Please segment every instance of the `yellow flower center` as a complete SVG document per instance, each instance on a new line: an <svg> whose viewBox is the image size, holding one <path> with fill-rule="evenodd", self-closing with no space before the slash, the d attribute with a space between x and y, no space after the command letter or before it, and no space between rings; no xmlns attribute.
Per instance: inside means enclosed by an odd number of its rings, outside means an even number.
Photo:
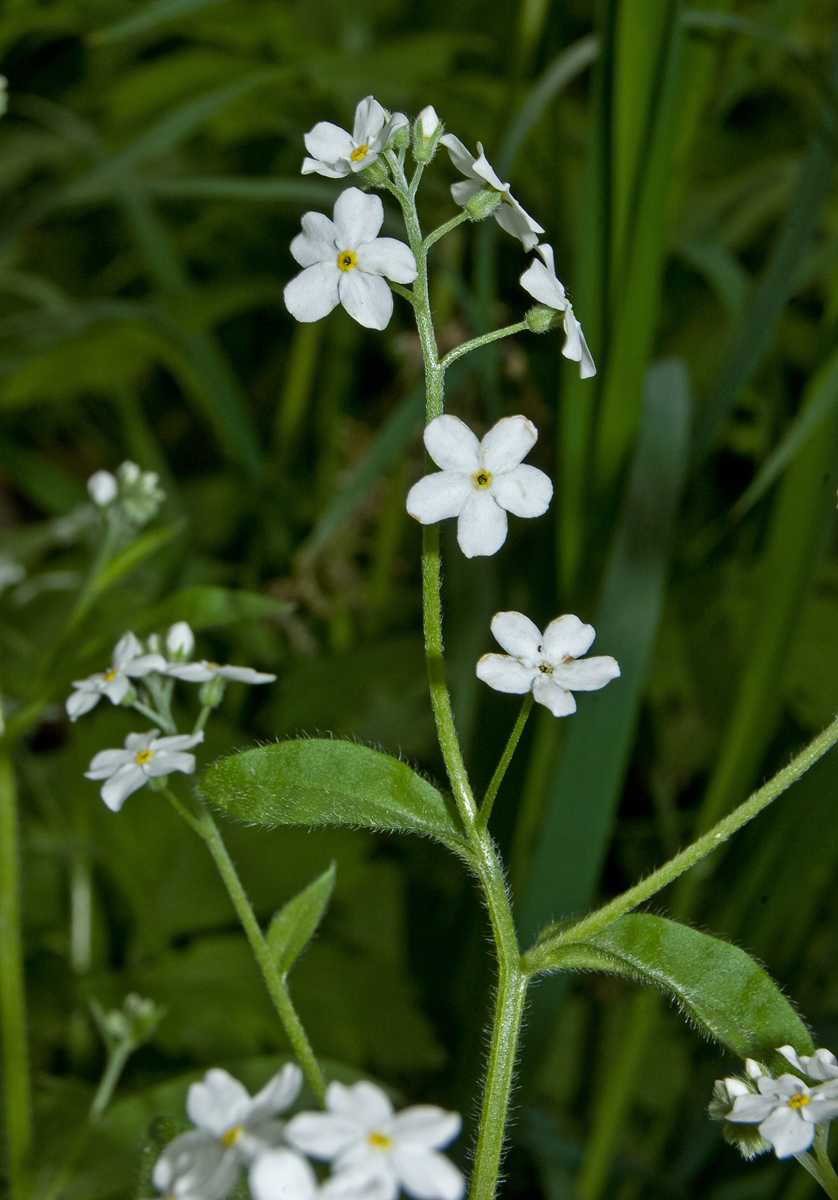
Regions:
<svg viewBox="0 0 838 1200"><path fill-rule="evenodd" d="M789 1098L787 1102L788 1107L794 1109L802 1108L810 1103L810 1097L803 1094L796 1094Z"/></svg>
<svg viewBox="0 0 838 1200"><path fill-rule="evenodd" d="M384 1152L393 1148L393 1141L389 1136L377 1131L372 1131L368 1136L368 1144L372 1149Z"/></svg>
<svg viewBox="0 0 838 1200"><path fill-rule="evenodd" d="M351 154L351 160L354 162L359 162L365 157L369 149L369 145L360 145Z"/></svg>
<svg viewBox="0 0 838 1200"><path fill-rule="evenodd" d="M553 667L548 663L543 662L539 664L538 668L540 672L549 675L553 674Z"/></svg>
<svg viewBox="0 0 838 1200"><path fill-rule="evenodd" d="M117 676L118 672L116 668L112 668L106 672L103 677L103 682L108 683L112 681Z"/></svg>
<svg viewBox="0 0 838 1200"><path fill-rule="evenodd" d="M244 1132L244 1127L240 1125L232 1127L223 1134L220 1140L225 1147L229 1148L235 1145L239 1140Z"/></svg>
<svg viewBox="0 0 838 1200"><path fill-rule="evenodd" d="M337 264L342 271L348 272L357 265L357 258L354 252L347 250L339 253L337 260Z"/></svg>
<svg viewBox="0 0 838 1200"><path fill-rule="evenodd" d="M472 482L477 489L483 490L489 487L493 478L490 473L484 470L481 470L472 477Z"/></svg>
<svg viewBox="0 0 838 1200"><path fill-rule="evenodd" d="M149 749L143 749L135 755L135 762L140 765L142 765L150 761L153 757L153 752Z"/></svg>

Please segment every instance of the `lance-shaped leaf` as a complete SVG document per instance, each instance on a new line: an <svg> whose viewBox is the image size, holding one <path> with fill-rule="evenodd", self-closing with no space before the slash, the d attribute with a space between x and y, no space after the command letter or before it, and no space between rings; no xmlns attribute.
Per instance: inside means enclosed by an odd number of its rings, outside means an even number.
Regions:
<svg viewBox="0 0 838 1200"><path fill-rule="evenodd" d="M280 972L284 977L312 937L321 920L332 894L336 875L336 865L333 861L328 869L288 902L275 915L267 932L267 942L272 955Z"/></svg>
<svg viewBox="0 0 838 1200"><path fill-rule="evenodd" d="M327 739L304 739L268 745L220 760L204 774L200 787L202 794L212 803L236 818L269 827L281 825L341 825L423 833L435 838L471 861L471 853L453 803L402 761L356 743Z"/></svg>
<svg viewBox="0 0 838 1200"><path fill-rule="evenodd" d="M535 946L527 957L538 970L591 969L626 976L674 995L687 1018L742 1059L751 1057L771 1066L785 1063L775 1052L779 1046L790 1044L801 1054L813 1053L812 1038L796 1011L763 969L746 952L737 947L675 921L648 914L630 914L617 919L598 934L577 943L544 943Z"/></svg>

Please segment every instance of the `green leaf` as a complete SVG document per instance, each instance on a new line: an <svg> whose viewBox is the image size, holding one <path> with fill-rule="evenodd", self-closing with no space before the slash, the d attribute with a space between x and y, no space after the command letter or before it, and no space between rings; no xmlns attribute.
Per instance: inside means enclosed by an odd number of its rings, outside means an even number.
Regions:
<svg viewBox="0 0 838 1200"><path fill-rule="evenodd" d="M333 861L329 868L298 894L288 901L274 917L267 933L267 942L281 975L286 975L317 929L333 892L336 875L336 865Z"/></svg>
<svg viewBox="0 0 838 1200"><path fill-rule="evenodd" d="M184 589L165 601L146 610L133 624L142 632L165 627L183 619L195 630L231 624L241 621L275 617L290 610L290 603L244 590L235 590L212 585L204 585Z"/></svg>
<svg viewBox="0 0 838 1200"><path fill-rule="evenodd" d="M776 1055L776 1048L790 1043L801 1055L814 1052L811 1036L792 1006L762 968L746 952L733 945L672 920L648 914L630 914L615 921L602 932L578 944L560 945L550 951L548 969L591 969L626 976L674 995L686 1017L740 1058L752 1057L768 1065L783 1063Z"/></svg>
<svg viewBox="0 0 838 1200"><path fill-rule="evenodd" d="M251 750L219 761L204 774L200 787L204 797L234 817L269 827L281 825L352 825L382 830L409 831L428 834L470 859L470 850L453 806L430 784L400 760L352 742L322 739L306 739L279 743Z"/></svg>
<svg viewBox="0 0 838 1200"><path fill-rule="evenodd" d="M89 35L89 43L94 46L107 45L125 38L146 32L163 23L205 8L220 0L158 0L158 2L143 6L140 11L124 20Z"/></svg>

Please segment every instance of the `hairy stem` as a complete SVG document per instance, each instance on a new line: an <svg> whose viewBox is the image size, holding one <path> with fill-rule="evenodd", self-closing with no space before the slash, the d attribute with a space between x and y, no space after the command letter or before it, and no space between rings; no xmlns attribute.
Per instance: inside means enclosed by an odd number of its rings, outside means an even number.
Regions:
<svg viewBox="0 0 838 1200"><path fill-rule="evenodd" d="M482 829L487 826L495 798L512 758L532 708L534 698L531 691L525 698L514 726L510 734L502 756L492 777L481 805L478 817L478 824Z"/></svg>
<svg viewBox="0 0 838 1200"><path fill-rule="evenodd" d="M528 329L526 322L519 322L478 336L452 349L441 361L441 365L444 370L458 359L468 353L481 347Z"/></svg>

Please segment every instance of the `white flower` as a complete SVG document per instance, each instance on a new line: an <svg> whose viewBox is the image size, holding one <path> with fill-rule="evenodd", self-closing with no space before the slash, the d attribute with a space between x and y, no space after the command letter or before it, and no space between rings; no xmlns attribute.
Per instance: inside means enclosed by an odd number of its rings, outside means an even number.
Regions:
<svg viewBox="0 0 838 1200"><path fill-rule="evenodd" d="M167 1145L154 1167L152 1180L156 1188L169 1200L223 1200L236 1184L241 1171L241 1163L238 1157L209 1135L199 1131L191 1131L177 1137Z"/></svg>
<svg viewBox="0 0 838 1200"><path fill-rule="evenodd" d="M838 1061L833 1053L825 1049L819 1049L811 1056L799 1056L791 1045L786 1045L778 1048L778 1053L782 1054L796 1070L819 1082L838 1079Z"/></svg>
<svg viewBox="0 0 838 1200"><path fill-rule="evenodd" d="M87 481L87 489L94 502L101 507L107 506L116 499L119 487L116 477L108 471L101 470L94 473Z"/></svg>
<svg viewBox="0 0 838 1200"><path fill-rule="evenodd" d="M126 798L141 787L151 778L164 776L176 771L189 774L195 771L195 756L185 752L203 741L203 731L193 735L179 735L159 737L156 729L143 734L131 733L126 737L123 750L115 749L104 750L95 755L85 776L92 780L106 780L100 792L101 798L112 811L119 811Z"/></svg>
<svg viewBox="0 0 838 1200"><path fill-rule="evenodd" d="M304 136L305 145L311 156L303 159L302 174L317 173L332 178L341 178L365 168L375 162L395 131L408 123L406 115L397 113L388 118L388 113L371 95L357 104L352 135L330 122L320 122Z"/></svg>
<svg viewBox="0 0 838 1200"><path fill-rule="evenodd" d="M234 1153L242 1164L251 1163L267 1147L275 1146L282 1139L283 1125L274 1119L278 1113L285 1111L296 1099L302 1083L302 1073L295 1064L287 1064L252 1098L243 1085L226 1071L218 1068L208 1071L203 1081L190 1086L187 1096L187 1114L197 1129Z"/></svg>
<svg viewBox="0 0 838 1200"><path fill-rule="evenodd" d="M453 201L462 207L480 191L488 189L499 193L502 202L493 214L497 222L504 230L520 240L528 252L538 244L538 235L545 231L522 207L511 194L509 184L502 182L486 159L482 144L477 142L479 155L476 159L454 134L444 134L439 141L448 149L453 164L467 179L451 185Z"/></svg>
<svg viewBox="0 0 838 1200"><path fill-rule="evenodd" d="M303 232L291 242L291 253L304 270L290 281L284 291L286 305L293 316L302 323L322 319L340 302L354 319L367 328L385 329L393 312L393 295L383 276L398 283L409 284L418 276L415 260L409 247L396 239L376 237L383 222L383 206L379 196L369 195L350 187L338 197L334 207L334 222L323 214L311 212L302 217Z"/></svg>
<svg viewBox="0 0 838 1200"><path fill-rule="evenodd" d="M228 665L221 665L205 660L196 662L180 663L169 663L165 669L168 675L187 682L206 682L217 677L251 684L262 684L276 681L276 675L257 671L251 668Z"/></svg>
<svg viewBox="0 0 838 1200"><path fill-rule="evenodd" d="M133 633L129 632L122 637L113 651L111 668L107 671L96 673L84 680L73 682L73 687L77 689L66 701L66 710L72 721L92 709L104 694L115 705L120 703L131 685L129 679L142 677L152 672L164 672L167 664L160 654L145 654L139 641Z"/></svg>
<svg viewBox="0 0 838 1200"><path fill-rule="evenodd" d="M171 659L176 659L180 661L190 658L194 650L195 642L194 635L188 623L183 620L170 626L166 636L166 643L167 651Z"/></svg>
<svg viewBox="0 0 838 1200"><path fill-rule="evenodd" d="M507 693L524 694L531 690L536 701L544 705L557 717L573 714L577 708L572 690L592 691L600 689L621 673L614 657L600 656L577 661L591 646L596 636L594 629L573 615L566 614L551 621L543 635L531 620L517 611L496 613L491 622L492 633L507 654L486 653L479 661L476 670L478 677L496 690Z"/></svg>
<svg viewBox="0 0 838 1200"><path fill-rule="evenodd" d="M537 246L537 251L543 261L534 260L520 278L521 285L541 304L564 313L564 326L566 338L562 352L565 357L580 364L580 374L582 378L589 378L596 374L596 368L579 323L567 298L563 284L558 279L555 272L553 248L548 244L542 243Z"/></svg>
<svg viewBox="0 0 838 1200"><path fill-rule="evenodd" d="M534 425L522 415L503 418L480 440L459 418L444 414L429 422L424 433L425 445L432 459L443 470L424 477L411 488L407 498L407 512L422 524L431 524L450 517L458 517L458 542L465 556L492 555L499 550L507 536L507 512L526 518L541 516L548 508L553 490L551 481L542 471L521 462L536 443L538 434Z"/></svg>
<svg viewBox="0 0 838 1200"><path fill-rule="evenodd" d="M460 1115L434 1106L416 1106L395 1114L391 1102L381 1089L367 1082L346 1086L334 1081L327 1087L326 1113L300 1113L289 1121L285 1132L286 1140L297 1149L313 1157L333 1162L335 1190L368 1196L372 1200L395 1200L401 1188L415 1200L461 1200L466 1185L461 1173L440 1151L460 1132Z"/></svg>
<svg viewBox="0 0 838 1200"><path fill-rule="evenodd" d="M817 1125L833 1119L838 1113L838 1078L809 1089L796 1075L785 1074L776 1079L763 1075L756 1082L760 1094L738 1095L726 1119L733 1123L757 1124L761 1136L772 1145L778 1158L786 1158L806 1151L813 1142Z"/></svg>

